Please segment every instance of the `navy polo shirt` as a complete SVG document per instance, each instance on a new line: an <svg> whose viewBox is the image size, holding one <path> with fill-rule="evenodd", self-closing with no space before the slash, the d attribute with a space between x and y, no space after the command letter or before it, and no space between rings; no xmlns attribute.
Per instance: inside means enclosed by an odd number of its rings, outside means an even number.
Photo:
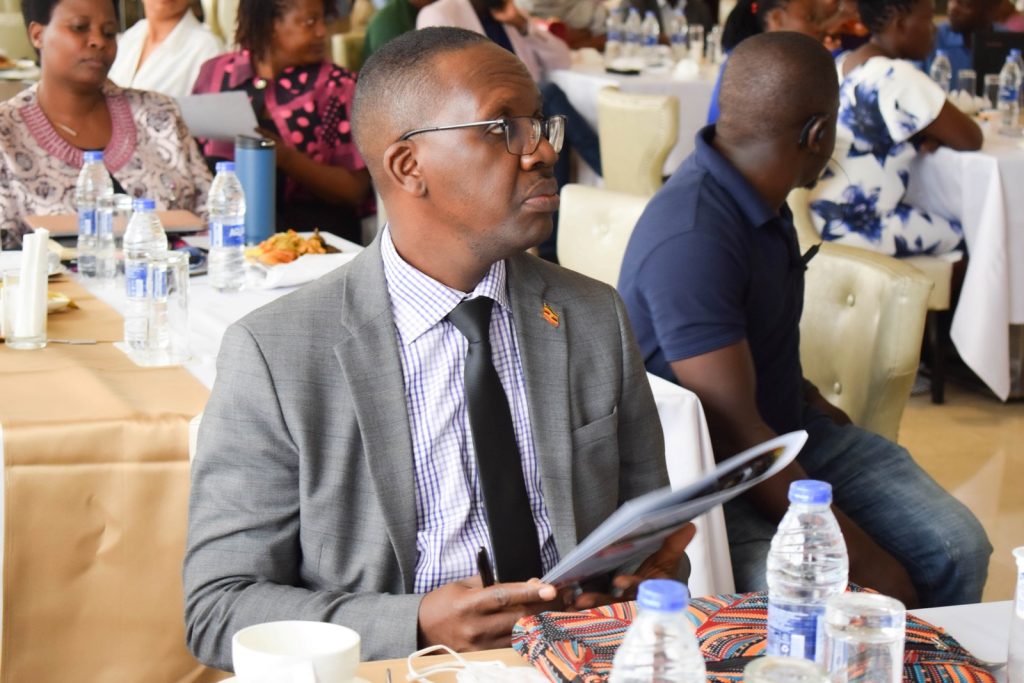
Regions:
<svg viewBox="0 0 1024 683"><path fill-rule="evenodd" d="M650 201L630 238L621 270L619 289L627 308L648 371L675 382L671 361L695 357L747 339L756 369L757 403L761 416L772 429L781 433L804 426L803 378L799 355L799 322L802 310L805 270L788 206L779 214L767 204L735 167L713 148L714 125L698 132L695 150Z"/></svg>

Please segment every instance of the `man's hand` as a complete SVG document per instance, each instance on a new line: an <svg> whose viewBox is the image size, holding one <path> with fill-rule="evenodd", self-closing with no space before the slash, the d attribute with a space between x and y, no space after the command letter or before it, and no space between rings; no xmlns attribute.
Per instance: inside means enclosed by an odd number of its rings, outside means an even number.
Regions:
<svg viewBox="0 0 1024 683"><path fill-rule="evenodd" d="M528 18L522 14L516 6L513 0L507 0L501 9L490 9L493 18L503 24L511 25L522 35L526 35L528 31Z"/></svg>
<svg viewBox="0 0 1024 683"><path fill-rule="evenodd" d="M513 625L520 618L546 610L563 608L562 602L553 602L557 596L557 588L533 578L529 582L497 584L484 589L480 576L447 584L426 594L421 601L418 617L420 647L443 643L457 651L469 651L509 647Z"/></svg>
<svg viewBox="0 0 1024 683"><path fill-rule="evenodd" d="M612 582L613 591L612 595L594 592L584 593L576 597L572 607L579 610L587 609L619 601L634 599L639 584L646 579L679 579L681 563L686 559L685 550L695 535L696 529L692 523L688 523L664 539L661 547L641 564L634 574L616 576Z"/></svg>

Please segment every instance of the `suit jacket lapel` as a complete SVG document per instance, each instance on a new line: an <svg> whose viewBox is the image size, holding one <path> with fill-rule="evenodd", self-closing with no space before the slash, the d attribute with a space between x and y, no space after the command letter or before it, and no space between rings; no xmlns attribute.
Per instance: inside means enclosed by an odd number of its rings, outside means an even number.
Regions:
<svg viewBox="0 0 1024 683"><path fill-rule="evenodd" d="M571 421L569 393L568 350L565 327L568 315L556 292L548 289L531 257L520 255L508 259L508 288L525 382L534 443L542 480L542 488L556 545L562 557L578 543L573 509ZM546 303L559 315L559 326L555 326L544 317L543 310Z"/></svg>
<svg viewBox="0 0 1024 683"><path fill-rule="evenodd" d="M334 347L356 415L365 455L380 505L399 564L407 592L412 592L416 557L416 526L415 485L411 434L404 394L404 378L378 240L352 261L343 284L341 312L342 338Z"/></svg>

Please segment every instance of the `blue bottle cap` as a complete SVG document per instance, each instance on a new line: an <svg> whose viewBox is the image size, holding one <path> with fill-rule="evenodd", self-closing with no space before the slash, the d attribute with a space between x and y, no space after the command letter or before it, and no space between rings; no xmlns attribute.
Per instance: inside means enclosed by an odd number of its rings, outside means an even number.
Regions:
<svg viewBox="0 0 1024 683"><path fill-rule="evenodd" d="M143 198L136 198L133 202L133 211L151 211L155 210L155 202L153 199Z"/></svg>
<svg viewBox="0 0 1024 683"><path fill-rule="evenodd" d="M96 162L102 162L104 157L103 151L85 151L83 154L83 159L85 163Z"/></svg>
<svg viewBox="0 0 1024 683"><path fill-rule="evenodd" d="M636 14L635 15L639 16L639 12L637 8L633 7L629 7L629 14L632 15Z"/></svg>
<svg viewBox="0 0 1024 683"><path fill-rule="evenodd" d="M685 609L689 602L689 590L683 583L668 579L651 579L641 582L638 591L637 603L640 608L664 612L673 612Z"/></svg>
<svg viewBox="0 0 1024 683"><path fill-rule="evenodd" d="M935 56L937 57L942 56L946 56L946 50L940 48L935 50Z"/></svg>
<svg viewBox="0 0 1024 683"><path fill-rule="evenodd" d="M235 163L232 161L220 161L215 164L215 170L218 174L223 171L231 172L235 172Z"/></svg>
<svg viewBox="0 0 1024 683"><path fill-rule="evenodd" d="M826 482L815 480L799 480L791 483L788 494L788 498L791 503L804 504L830 504L832 500L832 485Z"/></svg>
<svg viewBox="0 0 1024 683"><path fill-rule="evenodd" d="M1016 48L1011 48L1009 52L1010 55L1019 57L1022 53L1020 49Z"/></svg>
<svg viewBox="0 0 1024 683"><path fill-rule="evenodd" d="M648 17L654 17L654 12L651 10L647 10L645 13L645 18Z"/></svg>

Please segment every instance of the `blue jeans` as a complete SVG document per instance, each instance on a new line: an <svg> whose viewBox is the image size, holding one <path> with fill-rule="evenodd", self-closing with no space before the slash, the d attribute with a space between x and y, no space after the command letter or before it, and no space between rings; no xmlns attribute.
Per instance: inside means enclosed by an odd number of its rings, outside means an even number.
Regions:
<svg viewBox="0 0 1024 683"><path fill-rule="evenodd" d="M832 483L834 503L882 547L903 564L914 584L923 608L980 602L992 549L984 530L973 514L922 470L904 448L880 436L853 426L839 426L824 417L807 426L811 438L797 459L810 477ZM736 586L741 591L767 590L765 576L766 558L776 527L758 513L750 503L740 497L724 506Z"/></svg>

